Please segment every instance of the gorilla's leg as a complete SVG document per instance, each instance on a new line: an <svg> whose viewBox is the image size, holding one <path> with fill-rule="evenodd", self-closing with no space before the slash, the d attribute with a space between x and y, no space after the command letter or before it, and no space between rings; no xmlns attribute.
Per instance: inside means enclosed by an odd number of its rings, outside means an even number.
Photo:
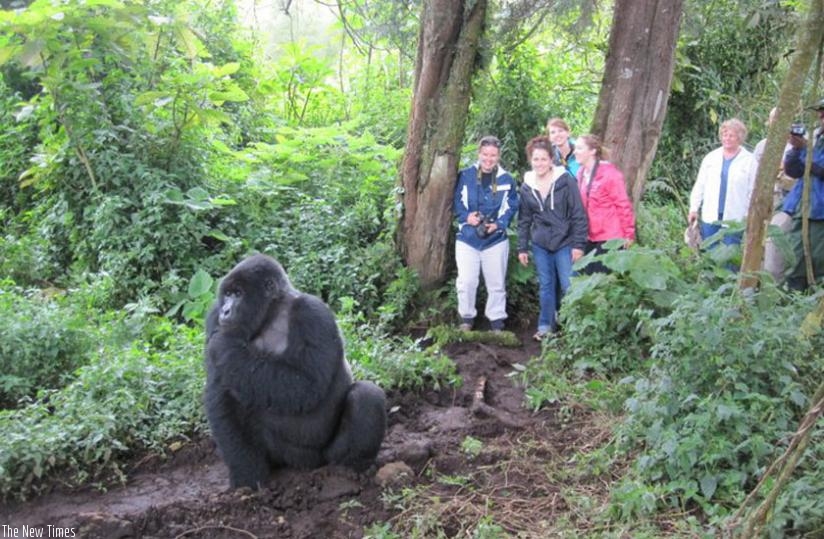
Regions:
<svg viewBox="0 0 824 539"><path fill-rule="evenodd" d="M370 382L361 381L352 384L345 400L339 427L335 437L323 453L328 463L348 466L358 471L366 469L374 460L377 455L385 434L387 419L385 394L379 387Z"/></svg>

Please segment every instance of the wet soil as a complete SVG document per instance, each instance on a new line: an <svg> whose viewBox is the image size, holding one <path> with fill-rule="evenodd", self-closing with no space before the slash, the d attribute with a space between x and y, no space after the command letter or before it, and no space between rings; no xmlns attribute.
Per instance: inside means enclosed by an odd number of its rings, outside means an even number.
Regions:
<svg viewBox="0 0 824 539"><path fill-rule="evenodd" d="M451 537L467 536L467 530L488 514L508 532L524 537L546 537L552 520L567 509L557 469L548 470L548 463L563 467L569 456L591 440L584 421L559 421L557 410L545 410L536 414L524 408L523 389L513 382L518 367L540 353L540 346L524 331L520 349L477 343L455 343L444 351L455 361L464 380L462 387L424 393L389 393L389 428L375 467L361 474L333 466L310 471L280 470L274 474L268 489L228 491L228 475L210 439L189 443L164 462L149 456L134 465L126 484L102 492L93 488L64 492L58 490L28 502L0 508L0 523L22 531L24 525L45 531L43 537L58 536L61 528L73 531L65 536L114 539L121 538L361 538L371 525L390 521L397 530L411 529L412 522L425 517L435 520L429 526ZM416 489L418 496L401 496L407 486Z"/></svg>

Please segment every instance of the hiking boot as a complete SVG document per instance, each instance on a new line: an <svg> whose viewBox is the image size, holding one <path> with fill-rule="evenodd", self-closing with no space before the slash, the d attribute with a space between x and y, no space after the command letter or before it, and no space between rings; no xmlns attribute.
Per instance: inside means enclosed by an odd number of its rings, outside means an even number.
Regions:
<svg viewBox="0 0 824 539"><path fill-rule="evenodd" d="M499 320L491 321L491 328L492 332L497 333L499 333L503 331L504 327L504 321L505 320L501 319Z"/></svg>
<svg viewBox="0 0 824 539"><path fill-rule="evenodd" d="M471 331L473 328L474 323L474 319L470 318L463 318L462 323L458 326L460 331Z"/></svg>

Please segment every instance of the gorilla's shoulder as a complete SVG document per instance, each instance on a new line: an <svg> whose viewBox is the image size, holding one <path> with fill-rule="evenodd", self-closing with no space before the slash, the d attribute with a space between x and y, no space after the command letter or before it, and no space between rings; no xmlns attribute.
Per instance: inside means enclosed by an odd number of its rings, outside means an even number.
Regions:
<svg viewBox="0 0 824 539"><path fill-rule="evenodd" d="M337 332L337 326L334 314L328 305L321 299L313 295L305 293L299 293L292 303L290 319L298 324L301 329L316 329L320 331L327 330L332 326Z"/></svg>

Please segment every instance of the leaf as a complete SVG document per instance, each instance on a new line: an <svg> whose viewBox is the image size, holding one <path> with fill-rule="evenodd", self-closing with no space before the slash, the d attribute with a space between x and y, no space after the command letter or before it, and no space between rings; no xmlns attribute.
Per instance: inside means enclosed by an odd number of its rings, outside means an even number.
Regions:
<svg viewBox="0 0 824 539"><path fill-rule="evenodd" d="M197 211L210 209L213 207L208 200L201 201L199 200L186 200L184 203L185 206L193 210Z"/></svg>
<svg viewBox="0 0 824 539"><path fill-rule="evenodd" d="M45 42L41 39L35 39L27 42L24 46L19 58L19 62L23 65L29 68L34 68L40 66L42 62L41 54L45 48Z"/></svg>
<svg viewBox="0 0 824 539"><path fill-rule="evenodd" d="M216 67L213 72L214 76L218 78L231 75L235 73L239 70L240 66L239 62L232 62Z"/></svg>
<svg viewBox="0 0 824 539"><path fill-rule="evenodd" d="M11 45L7 46L0 47L0 65L4 65L6 63L17 54L19 47Z"/></svg>
<svg viewBox="0 0 824 539"><path fill-rule="evenodd" d="M139 95L133 100L136 105L143 105L151 103L156 105L158 101L163 98L172 97L168 92L152 91L148 91L150 92L145 92Z"/></svg>
<svg viewBox="0 0 824 539"><path fill-rule="evenodd" d="M241 88L235 85L232 85L221 91L215 91L209 92L208 96L210 100L218 104L226 101L233 102L239 102L248 101L249 97Z"/></svg>
<svg viewBox="0 0 824 539"><path fill-rule="evenodd" d="M228 242L231 240L230 239L226 234L222 232L217 230L214 230L205 235L208 237L211 237L224 242Z"/></svg>
<svg viewBox="0 0 824 539"><path fill-rule="evenodd" d="M717 479L715 476L711 476L707 475L702 478L700 482L701 491L704 497L708 500L712 497L717 487Z"/></svg>
<svg viewBox="0 0 824 539"><path fill-rule="evenodd" d="M210 275L200 268L190 280L187 293L192 298L196 298L205 294L210 293L214 280Z"/></svg>
<svg viewBox="0 0 824 539"><path fill-rule="evenodd" d="M184 199L183 194L178 188L173 188L168 190L164 194L165 202L175 204L179 204L183 203Z"/></svg>
<svg viewBox="0 0 824 539"><path fill-rule="evenodd" d="M736 414L737 410L734 406L730 406L723 404L718 404L716 410L719 420L723 421L731 417Z"/></svg>
<svg viewBox="0 0 824 539"><path fill-rule="evenodd" d="M237 205L237 201L233 198L219 197L209 198L210 203L215 206L233 206Z"/></svg>
<svg viewBox="0 0 824 539"><path fill-rule="evenodd" d="M206 49L200 39L188 28L180 25L177 30L178 43L181 47L184 53L190 60L194 60L199 56L208 57Z"/></svg>
<svg viewBox="0 0 824 539"><path fill-rule="evenodd" d="M201 201L208 201L209 197L209 193L201 187L194 187L187 191L186 195L192 200Z"/></svg>

